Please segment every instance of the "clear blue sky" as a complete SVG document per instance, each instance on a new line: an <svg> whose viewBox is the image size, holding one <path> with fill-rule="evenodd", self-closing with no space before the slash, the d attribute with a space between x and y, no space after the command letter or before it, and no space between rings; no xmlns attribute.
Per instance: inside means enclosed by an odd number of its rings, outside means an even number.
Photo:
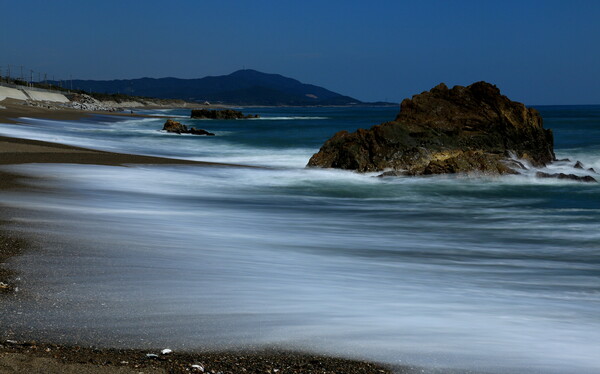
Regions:
<svg viewBox="0 0 600 374"><path fill-rule="evenodd" d="M497 84L508 97L530 104L600 104L600 1L355 1L311 0L295 1L198 1L58 0L54 1L0 0L0 66L5 74L7 64L22 65L37 71L45 71L59 78L104 79L174 76L188 78L227 74L244 67L291 77L364 100L384 100L397 101L428 89L441 82L465 85L481 79Z"/></svg>

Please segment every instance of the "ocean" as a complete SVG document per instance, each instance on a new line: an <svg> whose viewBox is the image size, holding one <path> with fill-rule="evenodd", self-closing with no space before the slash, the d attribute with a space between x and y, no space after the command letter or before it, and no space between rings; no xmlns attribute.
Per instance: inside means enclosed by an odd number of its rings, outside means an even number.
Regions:
<svg viewBox="0 0 600 374"><path fill-rule="evenodd" d="M425 373L448 367L463 372L510 373L600 373L600 184L534 178L535 169L518 176L441 176L386 178L340 170L305 169L308 159L336 131L363 128L394 119L398 108L245 108L244 113L259 114L261 119L230 121L190 120L188 110L144 110L139 113L168 115L185 123L217 134L213 137L161 133L163 119L97 116L78 121L56 121L22 118L23 125L0 124L0 135L42 140L111 151L237 164L233 167L161 166L143 165L122 167L56 164L33 164L2 167L6 170L43 178L26 180L32 189L2 192L0 204L16 208L9 227L25 234L40 248L11 260L11 267L20 272L22 296L18 301L1 300L0 335L58 342L123 347L168 347L174 349L227 349L243 347L281 347L422 367ZM594 176L600 181L600 175L573 167L576 160L600 172L600 106L539 106L546 127L554 130L556 158L570 158L540 170Z"/></svg>

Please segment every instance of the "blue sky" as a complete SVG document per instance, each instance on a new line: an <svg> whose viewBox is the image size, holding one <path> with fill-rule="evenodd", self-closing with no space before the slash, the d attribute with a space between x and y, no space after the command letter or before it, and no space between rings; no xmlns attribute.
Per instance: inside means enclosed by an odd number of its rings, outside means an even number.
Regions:
<svg viewBox="0 0 600 374"><path fill-rule="evenodd" d="M398 101L444 82L449 86L483 80L496 84L509 97L530 104L600 104L600 1L309 1L190 1L111 1L54 1L0 0L0 66L4 74L7 63L49 73L57 78L104 79L172 76L188 78L227 74L244 67L291 77L361 99Z"/></svg>

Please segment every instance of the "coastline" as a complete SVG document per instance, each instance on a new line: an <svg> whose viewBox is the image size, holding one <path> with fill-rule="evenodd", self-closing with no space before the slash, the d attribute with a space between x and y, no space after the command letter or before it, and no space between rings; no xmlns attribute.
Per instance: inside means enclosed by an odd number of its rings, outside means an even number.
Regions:
<svg viewBox="0 0 600 374"><path fill-rule="evenodd" d="M201 167L233 167L256 168L252 166L222 163L195 161L180 159L102 151L56 143L34 140L8 137L0 135L0 165L15 165L31 163L51 163L84 164L114 166L126 166L130 164L147 165L195 165ZM20 104L14 100L8 99L0 102L6 109L0 109L0 123L19 123L17 119L21 117L62 120L75 120L97 114L123 117L156 118L168 118L168 116L152 116L126 113L96 112L66 109L62 110L53 110L44 108L27 106ZM1 232L3 223L0 219L0 294L13 292L14 287L10 278L15 275L6 269L2 265L7 259L22 252L24 245L22 239ZM14 172L0 171L0 192L5 189L24 188L19 180L25 177ZM0 206L0 218L6 216L2 210Z"/></svg>
<svg viewBox="0 0 600 374"><path fill-rule="evenodd" d="M87 111L66 108L56 109L50 109L42 107L24 105L22 101L11 99L6 99L0 102L0 106L4 107L2 110L0 107L0 123L6 123L13 124L18 123L17 118L22 117L36 118L54 120L76 120L93 115L108 115L120 117L147 118L169 118L165 116L155 116L140 114L121 112ZM154 107L146 107L149 109Z"/></svg>
<svg viewBox="0 0 600 374"><path fill-rule="evenodd" d="M0 165L31 163L67 163L118 166L129 164L173 164L207 166L225 166L246 167L250 166L221 163L195 161L149 156L102 151L49 142L8 137L0 135ZM0 123L13 124L19 124L18 118L22 117L55 120L63 120L72 121L95 115L101 115L132 118L162 118L167 119L172 117L163 116L116 112L88 111L69 109L50 109L39 107L23 105L20 101L12 99L4 99L0 104L5 109L0 109Z"/></svg>
<svg viewBox="0 0 600 374"><path fill-rule="evenodd" d="M303 165L295 166L306 153L291 154L290 170L275 168L269 171L216 168L203 169L194 166L158 167L110 167L40 164L4 166L0 170L32 177L22 180L24 189L3 192L7 218L15 217L5 226L26 239L24 255L12 259L9 266L21 275L19 297L4 298L6 315L3 319L4 333L0 339L14 339L23 344L31 339L48 343L59 343L68 352L79 350L75 345L99 346L102 353L108 348L139 348L138 353L145 357L144 348L170 348L198 353L207 348L212 330L220 330L244 338L241 333L248 330L246 347L257 348L252 343L253 337L263 337L261 330L281 320L283 328L265 334L270 342L287 341L302 352L365 358L377 362L397 364L399 358L415 364L425 365L425 372L468 372L431 368L437 365L465 365L473 372L484 370L498 372L496 367L511 368L515 372L555 372L551 367L572 368L588 368L583 361L586 357L594 368L594 351L584 344L598 334L593 322L579 318L563 326L559 320L551 326L556 332L572 338L573 343L564 343L564 349L575 347L582 353L581 360L561 354L550 356L540 350L547 348L543 342L530 351L523 337L537 338L539 342L553 341L545 321L553 321L553 313L573 311L575 316L593 315L593 296L576 303L566 302L555 308L541 299L556 292L554 288L542 288L546 278L552 283L553 271L537 273L538 260L547 248L562 254L562 243L569 243L593 259L593 252L584 250L594 235L592 222L598 207L587 199L599 192L595 187L563 183L530 182L524 178L516 180L476 180L429 178L407 180L408 186L387 185L371 178L362 178L359 182L352 175L332 183L332 174L321 176L311 171L298 171ZM278 243L297 233L304 233L297 241L304 249L313 249L316 245L304 245L314 237L322 245L339 239L339 249L353 248L355 237L349 234L344 241L338 233L360 233L365 238L378 233L382 239L409 238L414 233L420 236L416 243L432 254L416 260L424 269L449 281L441 283L433 279L430 285L421 288L421 274L413 269L411 253L393 258L395 264L407 264L399 276L382 279L388 275L360 253L344 256L340 280L348 275L368 278L375 273L374 282L365 282L365 294L345 284L332 283L329 277L339 274L303 255L295 259L296 251L285 251L279 260L267 256L279 249ZM121 131L119 122L93 116L90 121L98 120L117 130L108 140L115 139L114 143L79 142L84 147L115 144L115 148L103 148L111 151L132 152L134 146L147 154L170 155L171 148L187 142L192 145L176 154L217 161L261 163L253 158L256 147L245 147L248 136L242 130L252 130L277 123L254 121L234 123L232 127L239 135L223 144L242 144L243 157L234 157L214 143L225 139L166 137L154 131L163 120L135 121L127 125L133 130ZM489 251L478 243L488 240L496 248L508 248L497 255L500 262L521 255L520 248L525 245L535 257L525 261L519 269L529 269L535 278L523 279L525 289L521 291L534 303L549 307L543 313L526 308L531 304L521 298L494 292L497 279L510 281L514 276L513 268L492 265L493 273L488 276L471 270L489 266ZM354 205L348 212L382 214L377 228L370 225L363 229L363 220L355 221L355 213L343 219L338 211L322 218L335 223L335 236L314 234L321 209L316 207L305 216L304 204L307 194L320 196L314 202L333 202L336 208ZM251 296L249 314L240 313L245 307L233 293L228 293L226 287L242 284L220 276L230 269L241 273L239 279L250 280L245 274L263 274L260 278L286 289L302 288L304 295L292 294L288 305L286 295L271 294L259 284L243 283ZM307 329L296 343L294 330L306 323L310 329L311 308L303 305L313 306L327 318L327 313L343 317L358 308L363 325L342 323L336 343L319 338L322 330L336 332L335 322L313 333ZM15 136L33 136L36 130L46 142L60 141L64 132L45 129L41 126L63 126L76 131L79 121L65 124L20 119L25 125L15 125ZM227 249L222 243L234 235L257 239L257 243L247 243L254 251L226 250L216 256L220 261L196 261L206 258L205 253L196 257L193 247ZM291 138L304 123L318 127L329 123L345 127L347 113L342 111L339 118L326 118L303 122L288 122L292 131L281 133L278 138ZM122 244L138 240L151 250L140 251L152 266L148 270L136 271L136 251L122 251ZM578 274L587 264L572 264L568 252L563 260L559 256L551 268L561 275L565 267L575 266L573 272L582 282L594 281ZM211 318L189 318L197 312L219 312L234 311L225 320L226 329L210 325ZM153 141L137 143L113 135L134 133L143 128ZM316 298L322 285L349 295L343 299ZM230 353L235 344L220 344L228 339L217 334L211 342L220 352ZM378 352L378 331L369 327L380 325L388 333L382 341L391 352ZM410 245L391 240L389 245L375 244L376 249L411 250ZM431 329L427 321L414 320L430 310L441 328ZM443 344L457 359L449 364L432 342ZM263 111L268 114L289 118L306 112L292 109L288 111ZM441 325L453 317L462 334L458 335ZM436 225L432 229L432 214L438 213L457 218L450 223L433 218ZM558 245L537 236L551 231L557 234ZM572 130L565 124L560 135L568 135L587 126L586 122ZM45 146L59 148L63 146L44 143L26 144L33 151ZM499 350L485 350L487 338L493 336ZM161 250L170 245L192 250L179 253ZM231 239L230 248L246 249L244 241ZM447 262L446 243L455 243L451 261ZM74 152L69 157L77 159L87 150L63 147ZM562 111L549 111L550 123L563 122L561 118L553 120ZM569 292L580 288L566 280L560 283ZM209 144L198 155L194 154L196 142ZM303 279L304 274L319 274L318 283ZM114 330L115 322L128 315L132 319ZM161 260L176 259L163 274ZM406 356L406 352L418 349L426 358ZM396 295L401 295L396 309L386 302ZM515 222L530 222L518 232L513 231ZM90 250L78 250L77 236L82 238L81 244L89 245ZM556 205L577 209L574 214L557 209ZM448 307L457 307L461 314L448 316ZM579 154L585 155L588 164L595 153L585 153L583 146ZM216 233L213 240L203 241L204 233ZM458 198L440 204L437 196ZM62 291L83 299L63 299ZM531 325L520 326L519 318L529 318ZM130 207L141 208L142 213L128 214ZM474 299L483 309L469 310ZM366 123L372 112L357 115ZM388 215L380 213L388 204L393 207ZM95 248L95 237L108 239ZM126 287L129 278L143 283ZM422 296L423 308L411 304ZM390 191L401 196L398 200L389 199ZM106 307L100 305L105 295L110 296ZM407 226L396 225L397 218L403 218ZM593 145L597 131L585 143ZM81 123L96 129L105 125ZM364 196L387 198L365 201ZM311 223L306 229L296 230L305 222ZM9 139L13 147L21 147L16 140ZM506 233L515 233L516 237L508 241ZM116 211L104 215L103 207ZM159 191L161 196L146 195L146 191L152 193ZM154 211L169 214L162 219ZM53 301L65 302L53 309ZM322 257L326 264L332 257L328 255ZM275 343L272 347L281 349L286 346ZM389 230L389 222L400 231ZM306 172L309 185L301 179ZM17 175L8 184L20 181ZM415 217L413 208L423 214ZM465 237L472 238L472 242L462 242ZM497 220L499 214L510 219ZM404 287L415 286L414 293ZM274 155L282 154L274 146ZM561 231L567 222L571 228ZM272 180L282 186L272 187ZM355 304L356 300L373 302ZM383 340L390 335L390 344ZM71 214L66 210L79 208ZM165 315L179 318L163 319ZM371 180L378 186L375 192ZM444 234L432 239L432 234ZM185 299L191 306L186 310ZM477 324L484 319L490 323ZM243 261L253 266L244 267ZM110 366L115 372L120 367ZM267 250L272 243L274 251ZM50 301L36 303L31 300ZM271 203L274 209L266 210Z"/></svg>
<svg viewBox="0 0 600 374"><path fill-rule="evenodd" d="M240 373L308 373L312 372L327 373L392 373L389 367L370 362L324 356L315 354L291 352L272 349L257 351L231 351L204 353L196 352L176 353L162 356L160 350L120 349L85 347L33 342L18 342L11 340L0 341L0 373L29 373L33 372L56 373L174 373L205 372ZM14 165L30 163L66 163L123 166L130 164L181 164L207 167L214 166L246 167L241 165L201 162L100 151L54 143L0 136L0 165ZM27 239L4 228L11 211L0 205L0 254L0 305L5 298L19 298L17 273L3 266L10 258L35 249L28 245ZM24 117L63 120L76 120L90 115L99 114L133 117L149 117L143 115L65 110L56 111L37 107L29 107L4 101L2 105L7 109L0 109L0 123L18 123L15 118ZM27 188L21 181L24 177L15 172L0 171L0 190ZM408 369L394 372L409 373ZM4 334L9 333L10 328L6 327ZM201 365L201 370L191 365ZM156 358L146 354L158 354Z"/></svg>

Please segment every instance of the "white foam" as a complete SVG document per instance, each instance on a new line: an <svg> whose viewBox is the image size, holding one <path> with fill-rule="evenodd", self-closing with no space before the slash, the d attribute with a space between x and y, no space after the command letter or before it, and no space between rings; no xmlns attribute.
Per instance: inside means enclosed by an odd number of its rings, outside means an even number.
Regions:
<svg viewBox="0 0 600 374"><path fill-rule="evenodd" d="M329 119L329 117L309 116L288 116L270 117L262 116L259 118L249 118L249 120L324 120Z"/></svg>
<svg viewBox="0 0 600 374"><path fill-rule="evenodd" d="M589 274L597 270L593 262L567 261L561 241L568 241L579 257L589 255L581 243L600 240L592 221L577 221L578 210L562 216L555 210L529 207L536 199L515 196L491 201L481 192L528 184L526 176L493 179L455 176L447 177L383 179L347 171L315 169L255 170L231 168L173 167L116 167L77 165L27 165L3 169L45 177L28 182L52 186L54 193L26 192L2 192L0 203L33 212L26 228L42 233L46 243L70 237L74 246L61 244L46 256L25 258L26 262L20 269L33 287L38 279L53 307L38 313L44 303L22 307L26 314L19 317L31 329L53 326L63 332L78 327L77 337L118 336L126 345L143 330L145 339L175 348L193 346L200 335L204 346L223 344L277 344L394 362L476 368L494 371L519 372L525 369L547 373L574 370L591 373L600 365L592 342L600 339L600 322L595 318L598 293ZM107 305L106 309L95 306L98 299ZM569 271L578 276L555 276Z"/></svg>
<svg viewBox="0 0 600 374"><path fill-rule="evenodd" d="M124 120L126 121L99 123L55 121L23 118L27 125L0 125L0 134L12 137L51 142L107 151L141 154L145 155L202 161L276 167L304 167L314 150L305 148L293 148L279 149L257 148L224 141L218 137L230 135L233 131L208 129L217 137L206 137L184 134L175 134L161 131L163 121L150 118ZM182 138L191 141L182 142Z"/></svg>

